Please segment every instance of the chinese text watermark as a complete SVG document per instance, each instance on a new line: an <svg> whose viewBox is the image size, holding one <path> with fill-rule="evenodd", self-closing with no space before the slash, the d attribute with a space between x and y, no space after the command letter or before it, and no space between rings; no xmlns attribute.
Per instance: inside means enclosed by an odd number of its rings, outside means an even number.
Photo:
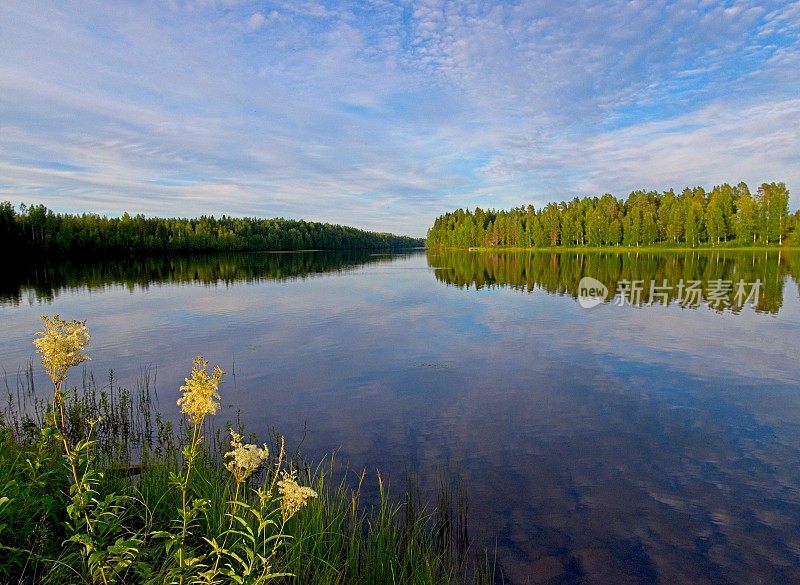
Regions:
<svg viewBox="0 0 800 585"><path fill-rule="evenodd" d="M719 310L731 307L740 307L746 304L757 305L763 284L760 278L751 283L741 279L737 281L720 279L706 281L681 279L673 284L664 279L659 281L652 279L648 281L642 280L622 280L618 281L612 302L618 306L630 306L637 307L644 306L677 304L683 307L697 307L704 303L710 307ZM583 308L591 308L605 302L609 294L609 289L601 282L591 277L583 277L579 282L578 301Z"/></svg>

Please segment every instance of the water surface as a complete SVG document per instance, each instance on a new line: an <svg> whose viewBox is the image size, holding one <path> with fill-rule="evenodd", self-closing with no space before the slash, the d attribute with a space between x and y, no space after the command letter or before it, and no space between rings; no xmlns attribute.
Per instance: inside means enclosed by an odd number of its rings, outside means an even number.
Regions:
<svg viewBox="0 0 800 585"><path fill-rule="evenodd" d="M144 367L157 368L161 410L174 416L177 390L197 353L226 369L221 418L240 416L249 430L265 435L272 426L282 431L312 459L337 450L339 461L355 469L379 470L400 488L408 472L430 489L442 478L463 482L469 498L473 541L494 547L504 569L518 582L581 583L800 583L800 341L799 256L785 253L588 254L428 253L402 255L258 254L29 266L11 272L0 289L0 363L11 380L34 354L31 338L42 312L87 320L92 332L90 367L99 375L113 368L119 381L133 381ZM601 281L610 294L591 310L581 307L579 283L585 275ZM757 298L735 300L736 284L759 281ZM679 283L699 282L699 303L689 302L678 293ZM654 286L667 293L648 305ZM640 289L640 304L625 291ZM731 282L726 301L717 292Z"/></svg>

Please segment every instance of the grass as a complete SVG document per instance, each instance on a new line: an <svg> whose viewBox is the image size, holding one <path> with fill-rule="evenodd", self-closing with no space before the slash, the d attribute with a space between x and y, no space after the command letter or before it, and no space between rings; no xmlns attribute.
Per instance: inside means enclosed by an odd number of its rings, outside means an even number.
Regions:
<svg viewBox="0 0 800 585"><path fill-rule="evenodd" d="M117 386L112 373L104 386L85 373L80 387L62 391L63 378L49 370L55 386L52 402L37 398L30 365L11 388L7 377L5 403L0 411L0 582L9 584L260 583L369 584L484 584L504 582L488 554L478 552L468 541L466 499L460 491L442 487L433 504L426 507L412 483L398 499L379 475L377 501L366 502L362 496L363 474L353 482L332 480L338 475L335 460L323 468L312 468L296 453L286 454L280 435L269 437L268 454L255 445L232 448L224 430L209 423L214 401L193 403L207 406L175 425L158 415L154 376L144 371L133 392ZM214 376L208 376L204 366L194 368L183 393L216 389ZM68 328L58 332L67 340Z"/></svg>

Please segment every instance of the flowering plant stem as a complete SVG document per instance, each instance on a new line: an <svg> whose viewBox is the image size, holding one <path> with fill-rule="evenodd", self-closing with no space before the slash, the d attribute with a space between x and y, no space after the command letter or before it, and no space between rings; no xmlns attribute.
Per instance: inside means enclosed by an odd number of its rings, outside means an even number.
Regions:
<svg viewBox="0 0 800 585"><path fill-rule="evenodd" d="M178 549L178 557L179 567L183 569L184 559L184 551L186 544L191 513L188 507L188 490L191 472L196 458L198 454L201 438L200 431L200 425L195 423L191 442L184 451L186 459L186 469L181 486L182 506L181 510L182 522L180 545ZM180 583L183 584L183 576L181 576Z"/></svg>
<svg viewBox="0 0 800 585"><path fill-rule="evenodd" d="M66 460L69 464L73 480L72 493L72 504L82 519L83 523L91 538L95 535L95 527L87 506L90 501L90 497L93 490L87 479L95 476L91 471L91 435L75 449L71 448L67 426L63 393L61 389L64 379L53 381L54 389L53 405L54 413L54 422L57 432L61 439ZM103 585L108 585L109 582L102 564L97 568ZM85 461L86 468L84 472L78 472L82 457ZM78 535L78 524L73 527L74 536ZM90 424L90 429L94 428L94 420Z"/></svg>

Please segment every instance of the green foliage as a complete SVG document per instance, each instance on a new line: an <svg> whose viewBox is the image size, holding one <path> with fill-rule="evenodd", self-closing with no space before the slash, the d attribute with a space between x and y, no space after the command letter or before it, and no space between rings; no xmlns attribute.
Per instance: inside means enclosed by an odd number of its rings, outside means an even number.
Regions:
<svg viewBox="0 0 800 585"><path fill-rule="evenodd" d="M43 556L56 554L64 537L63 517L68 500L67 468L59 450L56 436L51 428L42 429L35 437L16 435L8 425L0 428L0 493L6 503L0 505L0 566L0 582L11 582L11 578L24 572L35 580L46 570L40 560Z"/></svg>
<svg viewBox="0 0 800 585"><path fill-rule="evenodd" d="M782 243L788 220L788 209L789 193L784 183L776 183L762 184L758 191L756 199L758 203L759 229L760 240L766 243Z"/></svg>
<svg viewBox="0 0 800 585"><path fill-rule="evenodd" d="M267 219L202 216L198 218L159 218L125 214L121 217L104 217L94 214L75 215L54 213L43 205L21 206L18 211L8 201L0 204L0 243L7 249L32 252L71 253L104 251L113 252L281 251L317 249L335 250L416 248L424 243L421 239L384 233L370 232L346 226L280 218Z"/></svg>
<svg viewBox="0 0 800 585"><path fill-rule="evenodd" d="M796 246L800 247L800 209L788 217L787 226L789 233L789 242L792 246Z"/></svg>
<svg viewBox="0 0 800 585"><path fill-rule="evenodd" d="M8 392L8 403L0 414L0 582L18 583L187 584L334 583L338 584L385 583L497 583L492 566L484 561L475 565L467 564L466 529L451 530L453 512L443 506L427 516L415 501L395 505L381 482L377 507L368 510L359 503L360 487L352 491L344 483L331 491L325 483L334 470L311 474L298 458L287 459L278 435L268 455L235 441L243 456L237 477L225 469L220 432L207 440L202 436L203 420L184 421L176 431L153 411L149 375L133 393L115 386L112 373L108 385L98 390L92 377L85 377L83 390L55 388L53 404L37 401L31 384ZM316 487L321 498L311 498L315 491L295 484L297 476ZM288 481L295 486L290 507ZM245 456L258 454L256 462ZM459 526L467 526L462 514Z"/></svg>
<svg viewBox="0 0 800 585"><path fill-rule="evenodd" d="M695 247L703 245L716 246L732 242L749 245L781 243L796 225L788 212L789 194L784 183L765 183L759 188L757 197L752 197L746 184L740 183L735 187L728 184L715 186L709 194L700 187L684 189L677 197L673 190L662 192L633 191L624 202L610 194L558 203L550 203L537 211L531 205L506 211L484 210L476 208L474 212L460 209L437 218L428 232L426 243L431 248L449 247L455 248L504 246L508 247L533 248L564 246L649 246L660 243L676 246Z"/></svg>

